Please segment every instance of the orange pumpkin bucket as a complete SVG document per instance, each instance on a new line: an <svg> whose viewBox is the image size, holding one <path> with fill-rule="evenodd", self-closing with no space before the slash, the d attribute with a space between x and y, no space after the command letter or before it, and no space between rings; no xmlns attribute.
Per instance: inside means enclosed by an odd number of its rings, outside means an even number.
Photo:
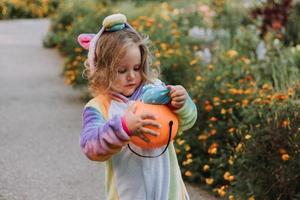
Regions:
<svg viewBox="0 0 300 200"><path fill-rule="evenodd" d="M144 149L149 149L161 147L167 144L170 136L170 141L172 141L176 135L178 130L178 119L176 115L165 105L160 105L148 104L140 102L136 102L135 104L137 107L136 113L139 114L146 111L147 112L154 114L156 117L156 121L161 124L161 128L159 129L155 127L151 126L146 126L146 127L155 131L159 132L159 136L154 136L147 134L146 137L149 138L150 142L148 143L136 136L132 136L131 142L136 145ZM171 131L171 138L170 135L170 129ZM170 124L171 121L171 126Z"/></svg>

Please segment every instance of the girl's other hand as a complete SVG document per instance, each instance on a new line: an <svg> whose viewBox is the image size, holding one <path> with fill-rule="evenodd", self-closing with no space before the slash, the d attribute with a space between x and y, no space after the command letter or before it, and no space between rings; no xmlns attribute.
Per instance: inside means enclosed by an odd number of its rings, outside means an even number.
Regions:
<svg viewBox="0 0 300 200"><path fill-rule="evenodd" d="M132 104L127 111L124 116L124 119L128 129L131 134L137 136L146 142L149 143L150 141L146 136L145 134L149 134L154 136L158 136L159 134L158 132L145 127L146 126L153 126L159 128L162 126L157 122L154 120L156 119L154 115L150 113L145 112L140 114L136 114L136 112L137 106L133 105Z"/></svg>
<svg viewBox="0 0 300 200"><path fill-rule="evenodd" d="M171 106L175 108L175 109L179 109L179 108L183 107L184 104L187 98L187 92L183 86L179 85L174 85L176 86L170 85L168 85L167 88L170 89L169 95L171 99L171 103L170 101Z"/></svg>

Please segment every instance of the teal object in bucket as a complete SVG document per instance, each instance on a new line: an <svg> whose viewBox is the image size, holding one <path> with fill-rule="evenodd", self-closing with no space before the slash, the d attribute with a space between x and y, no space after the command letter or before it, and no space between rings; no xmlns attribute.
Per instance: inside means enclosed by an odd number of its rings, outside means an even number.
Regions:
<svg viewBox="0 0 300 200"><path fill-rule="evenodd" d="M141 101L145 103L154 104L164 105L169 103L171 100L169 96L169 94L170 90L167 88L162 86L160 87L151 85L147 85L142 89L144 90L142 95L141 96Z"/></svg>

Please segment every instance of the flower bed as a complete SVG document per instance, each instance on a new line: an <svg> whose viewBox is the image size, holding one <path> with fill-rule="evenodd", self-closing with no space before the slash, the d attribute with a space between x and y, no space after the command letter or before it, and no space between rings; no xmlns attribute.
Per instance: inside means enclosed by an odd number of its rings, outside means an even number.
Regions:
<svg viewBox="0 0 300 200"><path fill-rule="evenodd" d="M109 4L90 1L83 6L82 0L64 3L53 18L51 30L43 43L49 47L57 47L65 57L66 61L64 69L65 83L80 88L86 88L86 80L82 77L83 67L87 52L80 48L76 41L77 34L84 32L97 32L104 17L110 13L119 12L127 14L130 23L139 31L149 36L152 41L152 50L154 58L153 65L161 67L163 80L170 84L181 84L185 86L193 98L198 108L198 120L193 128L178 137L175 141L177 152L183 175L185 179L206 187L220 197L231 199L297 199L300 195L300 174L299 170L300 153L299 149L300 141L300 115L299 98L300 94L299 69L300 46L295 42L292 46L288 46L283 39L277 38L277 33L270 32L262 39L253 19L248 15L250 7L245 7L239 0L232 3L221 0L195 2L189 5L176 1L168 3L147 2L147 7L128 2L122 3Z"/></svg>

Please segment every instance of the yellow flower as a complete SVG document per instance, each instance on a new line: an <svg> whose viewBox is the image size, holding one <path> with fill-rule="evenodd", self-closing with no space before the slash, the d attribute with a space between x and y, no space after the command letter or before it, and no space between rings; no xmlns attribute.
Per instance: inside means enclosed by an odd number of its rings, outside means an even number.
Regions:
<svg viewBox="0 0 300 200"><path fill-rule="evenodd" d="M281 156L282 160L287 161L291 158L290 157L288 154L284 154Z"/></svg>
<svg viewBox="0 0 300 200"><path fill-rule="evenodd" d="M234 133L236 129L234 128L229 128L228 131L230 133Z"/></svg>
<svg viewBox="0 0 300 200"><path fill-rule="evenodd" d="M249 200L255 200L255 198L256 197L252 196L247 199Z"/></svg>
<svg viewBox="0 0 300 200"><path fill-rule="evenodd" d="M229 159L228 158L228 163L231 165L235 164L234 163L234 159L231 155Z"/></svg>
<svg viewBox="0 0 300 200"><path fill-rule="evenodd" d="M167 48L167 44L165 43L161 43L160 45L161 49L166 50Z"/></svg>
<svg viewBox="0 0 300 200"><path fill-rule="evenodd" d="M156 66L156 67L160 66L160 61L158 59L156 62L155 60L154 66Z"/></svg>
<svg viewBox="0 0 300 200"><path fill-rule="evenodd" d="M155 55L155 57L159 58L161 56L160 52L156 52Z"/></svg>
<svg viewBox="0 0 300 200"><path fill-rule="evenodd" d="M190 153L185 156L188 158L192 158L192 154Z"/></svg>
<svg viewBox="0 0 300 200"><path fill-rule="evenodd" d="M236 146L235 151L237 152L241 152L243 150L244 146L242 143L240 143Z"/></svg>
<svg viewBox="0 0 300 200"><path fill-rule="evenodd" d="M245 134L245 139L249 140L251 137L251 135L247 134L246 136Z"/></svg>
<svg viewBox="0 0 300 200"><path fill-rule="evenodd" d="M225 174L223 176L224 179L227 180L228 180L231 175L230 172L226 171L228 172L225 172Z"/></svg>
<svg viewBox="0 0 300 200"><path fill-rule="evenodd" d="M206 165L203 166L203 171L205 172L209 170L210 168L210 166L206 164Z"/></svg>
<svg viewBox="0 0 300 200"><path fill-rule="evenodd" d="M244 63L244 64L249 65L251 63L250 59L247 58L247 57L243 57L241 58Z"/></svg>
<svg viewBox="0 0 300 200"><path fill-rule="evenodd" d="M191 148L187 143L184 148L185 148L186 151L189 151Z"/></svg>
<svg viewBox="0 0 300 200"><path fill-rule="evenodd" d="M272 86L271 85L266 83L266 85L265 83L262 87L263 90L271 90L272 88Z"/></svg>
<svg viewBox="0 0 300 200"><path fill-rule="evenodd" d="M217 143L213 143L213 145L212 143L208 150L208 153L211 154L217 154L218 143L217 145Z"/></svg>
<svg viewBox="0 0 300 200"><path fill-rule="evenodd" d="M198 75L197 77L196 75L196 80L199 81L203 80L202 79L202 77Z"/></svg>
<svg viewBox="0 0 300 200"><path fill-rule="evenodd" d="M295 93L294 89L290 88L288 88L288 96L293 96Z"/></svg>
<svg viewBox="0 0 300 200"><path fill-rule="evenodd" d="M186 165L188 165L194 161L191 159L186 159L188 160L184 161L183 162L184 167Z"/></svg>
<svg viewBox="0 0 300 200"><path fill-rule="evenodd" d="M201 142L201 140L206 140L208 137L208 135L206 134L202 134L198 136L198 138Z"/></svg>
<svg viewBox="0 0 300 200"><path fill-rule="evenodd" d="M209 133L210 136L212 136L216 134L217 132L217 130L216 129L212 129Z"/></svg>
<svg viewBox="0 0 300 200"><path fill-rule="evenodd" d="M208 112L210 112L213 108L213 106L209 104L204 106L206 107L204 109Z"/></svg>
<svg viewBox="0 0 300 200"><path fill-rule="evenodd" d="M222 108L221 110L221 114L224 114L222 115L226 114L226 109Z"/></svg>
<svg viewBox="0 0 300 200"><path fill-rule="evenodd" d="M249 102L249 100L245 99L243 101L242 99L242 104L243 106L247 106Z"/></svg>
<svg viewBox="0 0 300 200"><path fill-rule="evenodd" d="M73 51L77 52L81 52L82 50L83 49L78 47L73 49L75 50Z"/></svg>
<svg viewBox="0 0 300 200"><path fill-rule="evenodd" d="M231 58L236 57L238 54L238 52L234 50L230 50L227 52L227 56L229 56Z"/></svg>
<svg viewBox="0 0 300 200"><path fill-rule="evenodd" d="M290 124L290 123L289 119L287 119L282 122L282 127L287 128Z"/></svg>
<svg viewBox="0 0 300 200"><path fill-rule="evenodd" d="M195 60L190 61L190 65L193 65L197 63L197 59L193 59Z"/></svg>
<svg viewBox="0 0 300 200"><path fill-rule="evenodd" d="M228 181L232 181L236 178L232 175L228 177Z"/></svg>
<svg viewBox="0 0 300 200"><path fill-rule="evenodd" d="M179 138L176 140L176 141L179 146L183 145L185 142L186 141Z"/></svg>
<svg viewBox="0 0 300 200"><path fill-rule="evenodd" d="M226 192L222 189L218 189L217 191L220 197L224 197L226 194Z"/></svg>
<svg viewBox="0 0 300 200"><path fill-rule="evenodd" d="M190 171L186 171L185 174L185 176L189 177L192 176L192 172Z"/></svg>
<svg viewBox="0 0 300 200"><path fill-rule="evenodd" d="M214 183L214 179L212 178L206 178L205 180L206 184L211 185Z"/></svg>
<svg viewBox="0 0 300 200"><path fill-rule="evenodd" d="M228 200L235 200L235 199L233 195L229 195Z"/></svg>
<svg viewBox="0 0 300 200"><path fill-rule="evenodd" d="M209 122L210 121L214 122L218 120L217 118L213 116L214 117L209 118Z"/></svg>
<svg viewBox="0 0 300 200"><path fill-rule="evenodd" d="M214 66L211 64L210 64L207 66L208 70L211 70L209 71L213 70Z"/></svg>

